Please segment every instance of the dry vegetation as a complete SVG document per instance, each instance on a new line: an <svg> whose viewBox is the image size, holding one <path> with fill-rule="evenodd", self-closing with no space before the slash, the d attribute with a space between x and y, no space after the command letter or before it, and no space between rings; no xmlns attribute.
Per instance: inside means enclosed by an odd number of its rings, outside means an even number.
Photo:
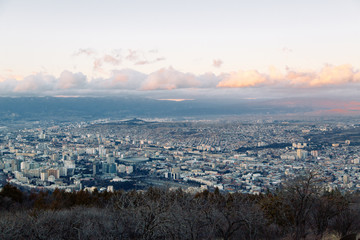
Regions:
<svg viewBox="0 0 360 240"><path fill-rule="evenodd" d="M37 192L25 193L10 185L5 185L0 194L1 211L0 220L0 239L251 239L336 239L350 233L360 232L360 199L358 194L343 194L337 191L324 191L316 175L308 174L287 183L278 191L259 196L236 193L230 194L220 193L217 189L213 192L206 191L196 194L188 194L179 189L175 191L153 188L143 191L90 193L85 191L69 193L58 190L51 192Z"/></svg>

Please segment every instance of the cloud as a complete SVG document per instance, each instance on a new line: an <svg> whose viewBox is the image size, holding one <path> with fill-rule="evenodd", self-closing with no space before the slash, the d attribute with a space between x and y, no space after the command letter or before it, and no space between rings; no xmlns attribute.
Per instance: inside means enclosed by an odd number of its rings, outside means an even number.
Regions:
<svg viewBox="0 0 360 240"><path fill-rule="evenodd" d="M153 60L149 61L147 60L143 60L136 62L135 61L135 65L143 65L150 64L165 60L165 59L164 57L161 57L157 58Z"/></svg>
<svg viewBox="0 0 360 240"><path fill-rule="evenodd" d="M235 88L252 87L253 87L266 84L268 80L266 75L262 74L257 71L254 70L246 71L239 70L238 72L233 72L229 74L225 74L222 80L218 83L217 87Z"/></svg>
<svg viewBox="0 0 360 240"><path fill-rule="evenodd" d="M335 66L331 65L325 65L319 72L311 71L303 72L289 71L285 77L285 78L289 80L290 85L297 86L308 87L312 87L335 86L344 85L352 83L360 83L360 75L359 71L354 69L350 64L346 64L344 65Z"/></svg>
<svg viewBox="0 0 360 240"><path fill-rule="evenodd" d="M73 55L76 56L85 55L87 56L96 55L96 51L90 48L80 48L80 49L76 51Z"/></svg>
<svg viewBox="0 0 360 240"><path fill-rule="evenodd" d="M100 58L95 58L93 62L93 70L96 72L106 73L104 64L109 64L113 66L117 66L121 64L122 60L121 61L121 56L117 55L118 56L113 56L109 54L106 54Z"/></svg>
<svg viewBox="0 0 360 240"><path fill-rule="evenodd" d="M115 49L101 53L96 52L94 49L88 48L81 48L74 53L73 56L78 56L83 55L87 56L91 59L93 64L92 68L96 76L99 72L101 76L102 75L110 74L111 68L120 66L122 64L144 65L156 63L165 60L165 57L159 56L158 50L152 50L148 51L128 49L124 52L122 49Z"/></svg>
<svg viewBox="0 0 360 240"><path fill-rule="evenodd" d="M67 70L62 72L59 79L58 78L57 87L59 89L76 89L85 88L87 84L86 76L84 74L80 73L75 73L75 74Z"/></svg>
<svg viewBox="0 0 360 240"><path fill-rule="evenodd" d="M143 61L139 61L134 64L136 65L145 65L150 63L150 62L146 60L141 60Z"/></svg>
<svg viewBox="0 0 360 240"><path fill-rule="evenodd" d="M354 71L352 66L350 65L344 65L336 66L326 65L320 72L317 77L313 79L310 83L310 86L317 86L332 85L336 85L350 83L355 81L359 81L356 76L358 75L358 73Z"/></svg>
<svg viewBox="0 0 360 240"><path fill-rule="evenodd" d="M180 88L194 88L200 86L200 82L197 80L195 75L190 73L184 73L177 71L171 67L167 68L164 68L150 74L140 88L143 90L170 90Z"/></svg>
<svg viewBox="0 0 360 240"><path fill-rule="evenodd" d="M242 70L235 72L223 74L222 78L217 87L233 88L256 87L260 87L273 86L289 88L313 88L337 86L355 83L360 83L360 72L354 69L351 65L346 64L337 66L330 65L326 65L318 71L298 71L292 70L287 67L285 73L283 73L273 66L270 65L268 73L261 73L255 70L250 70L246 71Z"/></svg>
<svg viewBox="0 0 360 240"><path fill-rule="evenodd" d="M0 82L0 92L2 96L15 95L39 95L43 96L47 95L51 96L62 95L87 95L95 94L98 96L115 95L122 91L143 92L148 91L149 93L154 90L176 90L185 93L189 89L208 92L215 94L229 92L233 93L237 92L240 93L242 87L246 91L247 97L252 97L250 93L260 94L259 93L282 96L294 94L301 94L305 95L314 94L333 94L342 95L356 92L360 87L360 72L352 66L347 64L335 66L331 65L326 65L321 69L317 71L299 71L288 68L282 71L270 65L268 72L264 73L254 70L241 70L233 72L216 75L211 72L199 75L179 71L171 67L163 68L149 74L145 74L131 69L118 69L112 70L104 76L90 79L81 72L74 73L67 70L63 71L59 76L55 76L43 73L38 73L32 74L19 80L11 77L3 76ZM102 70L104 61L100 59L94 62L94 67ZM173 99L171 94L163 99Z"/></svg>
<svg viewBox="0 0 360 240"><path fill-rule="evenodd" d="M274 66L269 66L268 71L268 78L273 80L277 80L277 81L285 79L284 78L284 74L278 69Z"/></svg>
<svg viewBox="0 0 360 240"><path fill-rule="evenodd" d="M139 61L140 55L139 57L139 52L135 50L128 49L128 53L126 57L127 60L134 62Z"/></svg>
<svg viewBox="0 0 360 240"><path fill-rule="evenodd" d="M128 53L125 59L131 62L136 65L141 65L152 64L161 61L165 60L165 57L161 57L153 56L158 54L158 51L156 50L151 50L147 52L145 52L141 50L134 50L128 49Z"/></svg>
<svg viewBox="0 0 360 240"><path fill-rule="evenodd" d="M120 63L121 65L121 60L120 56L117 57L107 54L105 56L104 54L103 61L106 63L113 64L111 65L118 66Z"/></svg>
<svg viewBox="0 0 360 240"><path fill-rule="evenodd" d="M77 56L84 55L92 58L93 60L93 70L96 72L100 72L104 73L105 72L104 68L104 64L109 64L113 66L119 66L122 62L122 60L121 49L115 49L113 50L109 53L102 54L98 54L94 49L88 48L81 48L74 53L73 56Z"/></svg>
<svg viewBox="0 0 360 240"><path fill-rule="evenodd" d="M209 72L198 76L197 75L197 79L199 82L199 88L216 88L216 87L220 81L221 80L220 77L215 75L214 73Z"/></svg>
<svg viewBox="0 0 360 240"><path fill-rule="evenodd" d="M12 93L16 86L18 82L19 81L17 81L13 79L5 79L2 81L0 81L0 93L3 95L7 95Z"/></svg>
<svg viewBox="0 0 360 240"><path fill-rule="evenodd" d="M286 80L289 85L295 87L305 87L309 86L309 82L310 84L312 80L316 78L316 73L314 72L302 72L292 71L288 71L285 77Z"/></svg>
<svg viewBox="0 0 360 240"><path fill-rule="evenodd" d="M68 92L80 89L84 89L88 87L87 84L87 80L85 75L81 73L73 73L66 70L62 72L58 78L52 75L41 73L32 74L22 79L23 80L7 79L0 83L0 93L4 95L40 95L40 96L61 94L64 92Z"/></svg>
<svg viewBox="0 0 360 240"><path fill-rule="evenodd" d="M215 59L214 61L213 59L213 66L219 68L222 66L223 62L223 61L219 59Z"/></svg>
<svg viewBox="0 0 360 240"><path fill-rule="evenodd" d="M31 75L26 77L22 80L17 82L16 86L14 87L13 92L25 93L27 92L36 93L53 89L56 82L56 80L53 76L44 74L42 73L37 73L39 74Z"/></svg>
<svg viewBox="0 0 360 240"><path fill-rule="evenodd" d="M94 79L91 83L90 87L92 88L90 89L107 89L111 91L113 89L134 90L136 90L140 88L142 83L143 83L147 76L147 75L131 69L125 69L121 70L113 70L110 78L105 78L107 79L102 78Z"/></svg>
<svg viewBox="0 0 360 240"><path fill-rule="evenodd" d="M23 76L19 74L17 74L14 70L10 69L4 69L2 73L2 75L0 75L0 82L6 81L8 79L20 80L23 79Z"/></svg>

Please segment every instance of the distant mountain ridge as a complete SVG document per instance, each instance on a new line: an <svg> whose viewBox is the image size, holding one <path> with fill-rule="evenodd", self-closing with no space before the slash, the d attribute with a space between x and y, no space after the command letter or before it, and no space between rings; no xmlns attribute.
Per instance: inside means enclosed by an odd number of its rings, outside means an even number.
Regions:
<svg viewBox="0 0 360 240"><path fill-rule="evenodd" d="M213 116L232 115L245 115L260 114L264 115L281 114L290 114L318 112L331 112L331 107L315 105L309 99L305 102L300 100L292 101L293 104L287 104L290 100L275 99L277 100L255 99L237 99L233 100L225 99L203 99L188 101L161 101L154 99L142 97L105 97L101 98L83 97L70 97L66 98L58 97L20 97L16 98L2 97L0 100L0 112L2 120L40 120L38 119L49 120L53 119L62 120L89 120L101 118L112 118L119 119L140 117L141 118L162 118L166 117L177 118L205 118Z"/></svg>

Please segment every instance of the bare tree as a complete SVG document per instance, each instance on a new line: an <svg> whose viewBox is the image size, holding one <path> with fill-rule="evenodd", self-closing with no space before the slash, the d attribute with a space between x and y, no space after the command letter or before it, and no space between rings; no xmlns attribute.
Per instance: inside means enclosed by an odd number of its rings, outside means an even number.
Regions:
<svg viewBox="0 0 360 240"><path fill-rule="evenodd" d="M321 191L321 179L317 173L313 172L308 172L288 181L285 182L280 190L274 194L270 194L269 197L264 199L261 204L265 213L270 220L282 226L285 231L290 230L293 239L297 240L306 238L309 233L308 229L310 214L314 206L316 198L318 197Z"/></svg>
<svg viewBox="0 0 360 240"><path fill-rule="evenodd" d="M313 209L310 214L311 228L312 228L317 239L322 239L325 232L328 229L330 221L341 214L348 208L348 202L342 194L337 190L329 192L325 190L321 197L315 198Z"/></svg>

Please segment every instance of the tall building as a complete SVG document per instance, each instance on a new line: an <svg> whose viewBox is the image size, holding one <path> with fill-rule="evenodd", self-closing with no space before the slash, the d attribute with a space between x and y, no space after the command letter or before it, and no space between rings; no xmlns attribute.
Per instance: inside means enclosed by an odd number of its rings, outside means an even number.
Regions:
<svg viewBox="0 0 360 240"><path fill-rule="evenodd" d="M109 171L109 164L105 162L103 162L102 165L102 173L108 173Z"/></svg>
<svg viewBox="0 0 360 240"><path fill-rule="evenodd" d="M41 171L40 175L40 179L43 181L47 181L48 177L47 171L43 170L44 171Z"/></svg>
<svg viewBox="0 0 360 240"><path fill-rule="evenodd" d="M56 178L54 179L59 179L60 177L60 173L59 169L48 169L47 172L48 176L53 176Z"/></svg>
<svg viewBox="0 0 360 240"><path fill-rule="evenodd" d="M30 169L30 162L21 162L20 167L21 171L28 170Z"/></svg>
<svg viewBox="0 0 360 240"><path fill-rule="evenodd" d="M76 167L75 161L71 160L65 160L64 163L64 167L68 169L75 169Z"/></svg>
<svg viewBox="0 0 360 240"><path fill-rule="evenodd" d="M98 163L96 162L94 162L93 165L93 176L97 175L99 173L100 169L100 167Z"/></svg>
<svg viewBox="0 0 360 240"><path fill-rule="evenodd" d="M107 149L104 149L106 148L102 145L101 144L98 148L99 156L103 157L106 156Z"/></svg>
<svg viewBox="0 0 360 240"><path fill-rule="evenodd" d="M114 158L113 154L107 154L107 162L108 164L112 164L115 163L115 156Z"/></svg>
<svg viewBox="0 0 360 240"><path fill-rule="evenodd" d="M108 174L109 173L116 173L117 168L116 170L116 164L114 163L113 163L109 164Z"/></svg>
<svg viewBox="0 0 360 240"><path fill-rule="evenodd" d="M312 156L314 157L318 157L318 151L316 150L312 150L311 153Z"/></svg>
<svg viewBox="0 0 360 240"><path fill-rule="evenodd" d="M15 159L14 158L11 162L11 167L13 172L18 171L20 171L20 164L21 164L19 160Z"/></svg>
<svg viewBox="0 0 360 240"><path fill-rule="evenodd" d="M301 149L297 149L297 159L302 160L306 159L306 158L308 154L309 153L305 150Z"/></svg>

